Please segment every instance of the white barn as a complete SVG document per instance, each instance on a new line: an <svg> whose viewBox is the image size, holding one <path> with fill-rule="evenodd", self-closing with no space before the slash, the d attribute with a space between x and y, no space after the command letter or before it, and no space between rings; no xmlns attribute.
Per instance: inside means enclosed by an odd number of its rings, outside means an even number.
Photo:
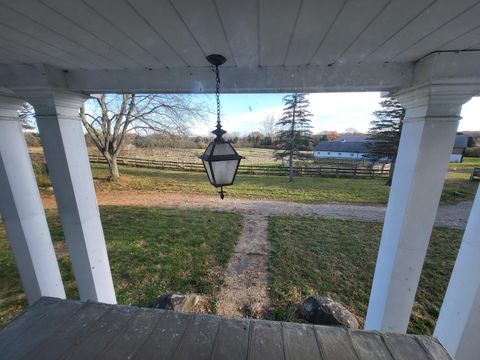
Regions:
<svg viewBox="0 0 480 360"><path fill-rule="evenodd" d="M317 144L314 149L314 157L321 159L336 159L357 160L361 160L368 156L369 153L368 138L366 137L355 136L351 137L342 138L336 141L322 141ZM468 146L469 136L461 134L457 134L455 140L452 152L450 155L450 162L462 162L465 150ZM389 160L386 157L385 160Z"/></svg>

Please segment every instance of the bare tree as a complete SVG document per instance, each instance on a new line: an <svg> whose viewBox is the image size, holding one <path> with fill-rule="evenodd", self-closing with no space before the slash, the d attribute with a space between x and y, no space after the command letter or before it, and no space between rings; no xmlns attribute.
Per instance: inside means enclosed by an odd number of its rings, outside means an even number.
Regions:
<svg viewBox="0 0 480 360"><path fill-rule="evenodd" d="M194 122L205 117L207 109L204 103L195 102L190 95L162 94L103 94L94 96L96 98L87 102L81 110L81 119L89 137L107 161L111 180L116 180L120 177L117 162L120 151L125 144L127 134L131 132L142 133L187 134L190 126Z"/></svg>
<svg viewBox="0 0 480 360"><path fill-rule="evenodd" d="M277 126L276 125L277 120L275 118L272 114L268 114L262 122L262 132L265 137L268 137L273 138L275 134Z"/></svg>

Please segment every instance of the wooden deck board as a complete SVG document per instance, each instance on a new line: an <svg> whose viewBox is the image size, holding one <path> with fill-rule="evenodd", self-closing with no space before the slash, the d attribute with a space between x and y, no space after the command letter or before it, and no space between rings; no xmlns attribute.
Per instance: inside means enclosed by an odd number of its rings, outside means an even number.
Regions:
<svg viewBox="0 0 480 360"><path fill-rule="evenodd" d="M189 323L193 318L191 315L159 310L162 317L157 326L141 348L135 359L140 360L155 359L160 358L158 354L162 354L161 358L166 359L171 359L177 348Z"/></svg>
<svg viewBox="0 0 480 360"><path fill-rule="evenodd" d="M51 308L46 315L29 327L24 330L21 334L17 334L16 339L5 346L1 351L2 358L9 359L19 359L23 357L29 352L45 340L47 339L59 329L83 306L87 306L87 305L72 301L61 301Z"/></svg>
<svg viewBox="0 0 480 360"><path fill-rule="evenodd" d="M82 336L79 337L71 347L66 350L61 359L76 359L80 360L85 359L92 359L101 354L105 348L109 345L137 311L137 308L113 307L90 327L88 332Z"/></svg>
<svg viewBox="0 0 480 360"><path fill-rule="evenodd" d="M196 315L188 326L174 355L173 359L210 359L213 351L213 347L220 322L218 318L204 315Z"/></svg>
<svg viewBox="0 0 480 360"><path fill-rule="evenodd" d="M368 332L351 332L351 335L353 346L358 356L362 360L367 360L372 358L386 360L394 360L393 356L386 347L381 336L374 333Z"/></svg>
<svg viewBox="0 0 480 360"><path fill-rule="evenodd" d="M360 360L372 359L395 360L415 359L422 360L453 360L437 340L424 336L412 336L397 334L382 334L377 332L349 331L343 328L247 319L234 319L209 315L187 314L155 309L141 309L133 307L45 298L30 307L16 319L0 331L0 359L91 359L95 358L114 359L253 359Z"/></svg>
<svg viewBox="0 0 480 360"><path fill-rule="evenodd" d="M249 344L249 350L248 357L249 359L268 360L279 360L284 359L283 338L281 323L268 321L254 321L251 325Z"/></svg>
<svg viewBox="0 0 480 360"><path fill-rule="evenodd" d="M248 340L250 323L247 319L242 320L230 319L226 318L221 320L212 355L212 359L217 360L227 359L232 360L243 360L247 358L248 352Z"/></svg>
<svg viewBox="0 0 480 360"><path fill-rule="evenodd" d="M315 326L315 331L319 345L324 356L325 360L359 360L353 347L349 332L345 329L340 327L324 326Z"/></svg>
<svg viewBox="0 0 480 360"><path fill-rule="evenodd" d="M322 359L315 336L315 334L312 326L304 324L288 323L282 323L285 354L287 360L301 360L303 359L307 360Z"/></svg>
<svg viewBox="0 0 480 360"><path fill-rule="evenodd" d="M413 336L409 336L400 334L388 334L383 336L384 340L390 351L394 356L395 360L431 360L431 357Z"/></svg>
<svg viewBox="0 0 480 360"><path fill-rule="evenodd" d="M145 309L141 309L133 315L132 318L112 342L104 350L98 359L113 359L122 358L131 359L137 354L154 329L157 323L161 318L161 314L156 312L152 312Z"/></svg>
<svg viewBox="0 0 480 360"><path fill-rule="evenodd" d="M13 321L1 330L0 345L0 351L9 343L17 338L18 334L23 333L27 329L33 325L42 318L48 314L52 307L56 307L58 303L58 299L48 298L42 298L37 302L22 313Z"/></svg>
<svg viewBox="0 0 480 360"><path fill-rule="evenodd" d="M48 359L56 359L62 355L72 344L88 330L90 326L94 324L102 315L108 311L109 307L103 304L92 303L84 306L74 313L72 317L41 343L31 350L26 356L26 358L35 359L33 358Z"/></svg>

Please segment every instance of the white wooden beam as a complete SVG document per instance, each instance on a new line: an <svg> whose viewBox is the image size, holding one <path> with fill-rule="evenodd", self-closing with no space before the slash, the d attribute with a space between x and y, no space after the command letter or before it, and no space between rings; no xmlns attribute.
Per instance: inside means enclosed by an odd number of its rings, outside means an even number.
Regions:
<svg viewBox="0 0 480 360"><path fill-rule="evenodd" d="M198 67L147 69L97 70L82 69L65 71L46 65L0 65L0 86L15 90L41 88L48 86L86 93L127 93L131 92L142 93L202 93L215 91L215 81L210 67ZM411 81L413 70L413 64L342 64L329 66L251 67L232 67L227 58L227 64L221 68L222 92L233 93L278 92L303 91L307 92L356 91L386 91L409 85Z"/></svg>
<svg viewBox="0 0 480 360"><path fill-rule="evenodd" d="M25 90L19 93L34 106L40 135L54 189L60 216L81 300L93 300L106 303L116 303L115 293L108 258L106 247L88 156L79 110L86 97L80 94L69 92L44 89L46 90Z"/></svg>
<svg viewBox="0 0 480 360"><path fill-rule="evenodd" d="M228 62L221 68L222 84L222 91L228 93L281 92L301 91L308 92L375 91L386 91L395 92L402 88L432 84L480 84L480 78L480 52L444 52L431 54L415 64L411 63L342 63L329 65L251 67L237 67ZM65 70L42 64L32 65L0 65L0 86L14 90L30 89L50 87L86 93L197 93L214 92L214 83L210 67L160 68L156 69L144 68L115 70L81 69Z"/></svg>
<svg viewBox="0 0 480 360"><path fill-rule="evenodd" d="M480 190L479 188L472 208L459 252L434 332L434 336L438 338L446 349L458 360L466 360L478 358L480 351L480 254Z"/></svg>
<svg viewBox="0 0 480 360"><path fill-rule="evenodd" d="M20 120L16 111L24 101L10 96L0 95L0 209L10 245L12 249L28 302L31 304L43 296L65 298L65 293L57 261L46 220L43 207L31 163Z"/></svg>
<svg viewBox="0 0 480 360"><path fill-rule="evenodd" d="M454 142L462 105L470 99L479 89L467 86L440 85L432 85L403 90L395 95L406 109L406 116L404 121L392 185L389 198L369 303L365 329L392 332L406 332L423 264L448 167L449 159Z"/></svg>

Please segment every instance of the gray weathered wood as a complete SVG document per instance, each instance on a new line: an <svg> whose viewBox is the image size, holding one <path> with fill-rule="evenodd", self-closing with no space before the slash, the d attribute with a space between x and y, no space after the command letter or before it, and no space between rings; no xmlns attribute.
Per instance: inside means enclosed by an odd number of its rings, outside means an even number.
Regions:
<svg viewBox="0 0 480 360"><path fill-rule="evenodd" d="M424 336L416 336L415 338L424 348L430 355L432 359L441 360L452 360L452 357L448 353L444 347L439 343L437 339Z"/></svg>
<svg viewBox="0 0 480 360"><path fill-rule="evenodd" d="M171 359L180 342L189 323L193 318L191 315L168 311L160 310L156 310L162 315L156 327L153 332L145 342L136 357L136 360L145 360L157 358L158 354L162 354L162 357L166 359Z"/></svg>
<svg viewBox="0 0 480 360"><path fill-rule="evenodd" d="M103 304L92 303L85 305L70 318L64 325L60 327L45 340L30 351L26 356L26 358L51 359L56 359L62 355L75 341L85 333L89 331L90 327L104 314L108 311L109 307Z"/></svg>
<svg viewBox="0 0 480 360"><path fill-rule="evenodd" d="M395 360L431 360L430 354L427 353L422 346L418 343L414 337L406 335L400 334L385 334L383 336L385 343L389 349L389 350L394 356Z"/></svg>
<svg viewBox="0 0 480 360"><path fill-rule="evenodd" d="M40 299L28 308L2 329L0 331L0 350L9 343L17 338L18 334L23 334L26 330L44 317L56 306L60 299L49 298L45 297Z"/></svg>
<svg viewBox="0 0 480 360"><path fill-rule="evenodd" d="M72 346L68 349L67 349L62 357L64 359L92 359L99 355L117 335L130 319L138 310L132 307L119 307L113 307L94 324L84 336L78 338Z"/></svg>
<svg viewBox="0 0 480 360"><path fill-rule="evenodd" d="M134 357L155 328L156 325L163 315L158 312L151 311L147 309L140 309L132 318L128 323L102 353L97 359L110 359L125 358L129 359Z"/></svg>
<svg viewBox="0 0 480 360"><path fill-rule="evenodd" d="M324 326L315 326L315 332L318 343L325 360L358 360L348 332L344 327Z"/></svg>
<svg viewBox="0 0 480 360"><path fill-rule="evenodd" d="M5 346L1 351L2 358L7 359L18 359L23 357L30 351L44 341L61 327L78 311L82 304L74 301L61 301L51 308L46 315L17 335L16 339ZM39 311L42 308L38 307Z"/></svg>
<svg viewBox="0 0 480 360"><path fill-rule="evenodd" d="M291 323L284 322L282 325L285 354L286 359L291 360L297 360L322 359L317 343L314 331L311 325Z"/></svg>
<svg viewBox="0 0 480 360"><path fill-rule="evenodd" d="M249 321L245 319L239 320L225 318L221 320L216 338L212 355L212 359L221 360L227 358L231 360L242 359L247 359L248 351Z"/></svg>
<svg viewBox="0 0 480 360"><path fill-rule="evenodd" d="M175 353L173 359L209 359L212 352L214 343L218 328L219 322L219 318L210 316L200 315L196 315L187 328Z"/></svg>
<svg viewBox="0 0 480 360"><path fill-rule="evenodd" d="M378 359L393 360L392 354L389 351L385 346L381 336L371 332L356 331L352 331L350 334L352 339L352 342L357 354L361 360Z"/></svg>
<svg viewBox="0 0 480 360"><path fill-rule="evenodd" d="M429 337L361 331L349 331L341 327L316 326L308 324L284 323L260 320L223 318L217 316L181 313L156 309L139 309L134 307L44 298L31 306L0 332L0 359L7 359L121 359L234 359L280 359L293 360L297 359L344 360L453 360L438 341Z"/></svg>
<svg viewBox="0 0 480 360"><path fill-rule="evenodd" d="M248 358L253 360L254 359L264 360L271 359L279 360L284 358L283 340L281 324L277 322L265 321L252 321L251 326L250 334Z"/></svg>

